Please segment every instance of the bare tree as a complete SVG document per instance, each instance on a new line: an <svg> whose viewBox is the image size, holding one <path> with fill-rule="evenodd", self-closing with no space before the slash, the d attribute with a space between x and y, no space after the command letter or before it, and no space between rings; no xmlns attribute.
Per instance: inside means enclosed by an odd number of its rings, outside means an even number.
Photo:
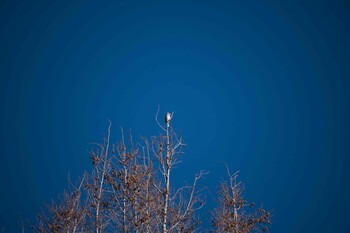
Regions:
<svg viewBox="0 0 350 233"><path fill-rule="evenodd" d="M254 203L248 203L242 196L243 189L241 181L237 183L238 172L231 174L228 168L227 169L229 178L229 182L223 182L221 183L218 195L218 207L212 212L213 220L214 232L249 233L255 231L261 231L265 232L268 231L268 225L271 224L270 219L270 213L262 208L257 208L259 209L253 211Z"/></svg>
<svg viewBox="0 0 350 233"><path fill-rule="evenodd" d="M195 211L203 206L204 201L200 200L196 187L199 179L207 173L202 171L194 177L194 183L177 189L171 185L171 175L174 165L178 164L185 145L182 141L182 137L177 136L170 123L173 114L168 113L164 127L158 120L158 111L155 119L163 133L156 137L151 137L151 141L144 137L141 143L134 143L131 134L127 144L125 139L123 130L121 130L122 137L119 143L109 151L110 125L108 129L108 135L103 144L98 144L98 150L90 152L94 167L92 174L85 186L89 205L89 216L94 219L94 228L97 233L103 230L108 231L117 229L123 232L190 232L195 230L199 223L195 216Z"/></svg>
<svg viewBox="0 0 350 233"><path fill-rule="evenodd" d="M130 135L129 146L125 143L123 129L122 132L122 138L119 144L112 151L116 150L117 154L112 156L112 168L110 173L106 177L106 181L110 188L108 191L110 198L109 207L109 218L115 227L123 232L154 232L155 226L154 219L157 219L153 216L158 212L154 210L158 209L157 196L153 185L154 183L154 174L152 165L153 165L149 155L149 148L148 143L144 146L135 146ZM147 143L147 140L143 140ZM142 153L140 152L142 148Z"/></svg>
<svg viewBox="0 0 350 233"><path fill-rule="evenodd" d="M82 187L84 181L84 177L77 187L72 185L74 191L70 192L65 191L59 202L52 201L51 205L48 205L48 213L43 212L37 215L38 224L30 227L34 232L44 233L45 232L54 232L52 233L61 232L73 233L80 232L85 232L85 221L87 213L85 208L83 204L81 203ZM22 232L24 232L24 226L22 223Z"/></svg>
<svg viewBox="0 0 350 233"><path fill-rule="evenodd" d="M165 117L165 128L158 121L158 117L159 108L156 116L156 120L160 128L164 131L165 135L161 134L157 137L152 137L152 150L159 163L159 168L161 179L160 185L155 187L163 198L161 201L162 210L161 217L161 232L165 233L168 232L191 232L195 230L199 222L199 221L195 216L195 211L201 208L204 202L200 199L197 190L196 192L197 185L197 181L204 176L208 172L201 171L195 176L193 184L189 186L186 186L173 190L171 186L171 174L175 164L181 163L179 159L183 152L184 144L181 136L177 136L170 123L174 113L167 113ZM186 191L188 191L188 195L186 195Z"/></svg>
<svg viewBox="0 0 350 233"><path fill-rule="evenodd" d="M85 173L84 177L78 186L73 186L73 193L65 192L62 199L59 203L53 202L48 207L48 214L38 214L38 224L31 229L37 232L94 232L98 233L107 232L134 232L138 233L145 232L151 233L156 232L164 233L179 232L194 232L200 229L200 221L197 216L197 211L204 205L204 201L201 197L201 191L198 187L198 181L209 172L201 171L194 176L192 184L179 187L175 187L172 182L176 165L180 163L186 146L183 142L182 136L177 134L170 123L175 113L166 113L164 124L158 121L159 107L156 116L156 121L161 131L160 135L149 138L143 137L141 141L137 143L133 141L132 134L125 141L123 128L121 131L121 140L115 144L111 143L111 122L109 122L108 132L102 143L96 143L90 153L93 168L90 173ZM237 173L231 175L229 171L229 183L222 183L220 189L219 206L213 213L213 223L216 232L250 232L258 229L267 230L270 214L261 208L252 213L245 212L245 207L253 207L242 198L242 188L241 183L236 183Z"/></svg>
<svg viewBox="0 0 350 233"><path fill-rule="evenodd" d="M97 149L90 152L90 158L93 164L93 169L90 175L87 175L88 178L84 186L88 205L87 209L89 213L89 231L93 231L99 233L103 231L108 225L110 221L107 217L108 201L106 193L108 189L106 182L107 175L111 170L111 159L109 155L110 140L111 128L111 122L109 122L107 137L104 140L103 144L95 144L97 147Z"/></svg>

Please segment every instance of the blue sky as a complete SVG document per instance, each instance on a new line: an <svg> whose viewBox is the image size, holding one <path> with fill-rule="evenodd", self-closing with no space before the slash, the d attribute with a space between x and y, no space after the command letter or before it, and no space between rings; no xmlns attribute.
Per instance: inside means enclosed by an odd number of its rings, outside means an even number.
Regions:
<svg viewBox="0 0 350 233"><path fill-rule="evenodd" d="M159 104L163 115L167 111L175 111L173 127L182 131L187 147L182 163L175 172L174 184L192 180L194 174L203 168L211 172L201 183L207 187L207 204L201 213L204 217L215 204L213 200L220 180L225 177L224 161L234 170L240 170L240 179L245 183L246 199L262 204L273 213L271 232L347 232L350 226L347 218L350 205L349 174L346 168L350 161L350 107L349 100L350 68L349 47L350 9L346 1L284 1L142 1L138 2L48 1L1 1L0 6L0 157L0 225L8 232L18 232L18 217L33 220L36 212L68 186L68 173L74 180L85 170L91 169L88 152L91 142L99 142L106 132L109 118L113 123L113 141L119 140L119 127L132 130L134 138L159 134L154 118Z"/></svg>

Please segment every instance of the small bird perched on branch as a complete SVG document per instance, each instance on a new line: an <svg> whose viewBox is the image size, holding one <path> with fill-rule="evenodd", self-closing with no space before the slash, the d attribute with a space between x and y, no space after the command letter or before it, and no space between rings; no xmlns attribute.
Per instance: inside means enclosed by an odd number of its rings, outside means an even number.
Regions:
<svg viewBox="0 0 350 233"><path fill-rule="evenodd" d="M172 117L172 114L169 112L167 112L165 116L165 122L167 125L167 127L169 127L170 121Z"/></svg>

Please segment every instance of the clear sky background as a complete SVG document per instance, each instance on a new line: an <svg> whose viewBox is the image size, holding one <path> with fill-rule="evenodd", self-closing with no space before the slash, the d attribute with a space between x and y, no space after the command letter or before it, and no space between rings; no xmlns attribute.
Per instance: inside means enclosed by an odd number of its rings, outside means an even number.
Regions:
<svg viewBox="0 0 350 233"><path fill-rule="evenodd" d="M240 178L245 184L245 198L263 206L273 213L271 232L348 232L350 225L349 217L350 197L349 181L350 135L350 44L350 9L347 1L145 1L110 1L4 1L0 3L0 203L0 227L7 232L19 232L18 218L33 220L37 211L68 186L67 178L69 172L73 180L91 167L88 151L92 142L100 142L107 129L109 118L113 123L113 138L115 142L120 138L119 127L133 131L134 137L157 135L160 131L153 118L160 103L162 116L166 111L175 111L173 127L181 131L188 146L181 165L174 173L176 184L192 180L194 174L203 168L211 172L200 184L207 187L207 205L202 211L205 226L209 226L208 211L216 204L212 201L220 180L225 177L224 160L233 171L240 170Z"/></svg>

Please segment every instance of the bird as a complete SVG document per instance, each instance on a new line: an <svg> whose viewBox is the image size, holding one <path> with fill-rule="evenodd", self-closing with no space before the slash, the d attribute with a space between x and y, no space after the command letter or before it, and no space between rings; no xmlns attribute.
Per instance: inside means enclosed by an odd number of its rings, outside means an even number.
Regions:
<svg viewBox="0 0 350 233"><path fill-rule="evenodd" d="M169 127L170 121L172 117L172 114L169 112L167 112L165 116L165 122L167 125L167 127Z"/></svg>

